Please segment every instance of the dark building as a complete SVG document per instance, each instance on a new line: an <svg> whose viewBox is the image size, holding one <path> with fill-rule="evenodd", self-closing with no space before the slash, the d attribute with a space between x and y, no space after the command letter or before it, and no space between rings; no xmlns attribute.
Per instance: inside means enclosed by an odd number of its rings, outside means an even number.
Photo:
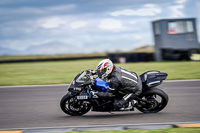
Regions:
<svg viewBox="0 0 200 133"><path fill-rule="evenodd" d="M200 52L199 51L199 46L197 36L196 23L196 19L194 18L186 18L182 19L163 19L155 21L152 22L154 39L155 41L155 59L156 61L165 60L189 60L191 54Z"/></svg>

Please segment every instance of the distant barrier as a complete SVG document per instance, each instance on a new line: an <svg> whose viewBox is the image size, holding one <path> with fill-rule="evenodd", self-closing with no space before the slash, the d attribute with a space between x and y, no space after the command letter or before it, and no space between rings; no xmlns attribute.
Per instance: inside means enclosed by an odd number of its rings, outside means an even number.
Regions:
<svg viewBox="0 0 200 133"><path fill-rule="evenodd" d="M192 54L190 57L191 60L196 61L200 61L200 54Z"/></svg>
<svg viewBox="0 0 200 133"><path fill-rule="evenodd" d="M111 54L108 54L108 58L112 60L113 63L119 63L134 62L143 62L154 61L154 53L115 53Z"/></svg>
<svg viewBox="0 0 200 133"><path fill-rule="evenodd" d="M41 59L43 58L35 59L23 59L7 60L0 60L0 63L10 63L27 62L36 62L53 61L59 61L76 60L91 59L95 59L108 58L114 62L112 63L118 63L135 62L143 62L154 61L154 56L153 58L154 54L152 53L114 53L110 54L107 54L107 56L93 56L89 57L91 56L85 57L74 57L58 58L49 58Z"/></svg>
<svg viewBox="0 0 200 133"><path fill-rule="evenodd" d="M4 60L0 61L0 63L10 63L25 62L37 62L52 61L61 61L72 60L76 60L91 59L96 59L103 58L107 58L107 56L94 56L90 57L76 57L62 58L53 58L39 59L26 59L12 60Z"/></svg>

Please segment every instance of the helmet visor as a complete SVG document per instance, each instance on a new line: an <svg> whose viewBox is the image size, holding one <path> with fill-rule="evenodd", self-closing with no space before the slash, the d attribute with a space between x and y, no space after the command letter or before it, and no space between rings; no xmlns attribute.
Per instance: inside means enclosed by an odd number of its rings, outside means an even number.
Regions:
<svg viewBox="0 0 200 133"><path fill-rule="evenodd" d="M97 70L97 74L99 78L103 78L101 77L106 73L107 69L108 68L104 68L100 70L98 68Z"/></svg>

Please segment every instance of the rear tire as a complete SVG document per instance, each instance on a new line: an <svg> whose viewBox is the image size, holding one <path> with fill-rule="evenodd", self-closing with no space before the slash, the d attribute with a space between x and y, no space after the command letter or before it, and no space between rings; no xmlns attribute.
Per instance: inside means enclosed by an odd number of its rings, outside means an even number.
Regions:
<svg viewBox="0 0 200 133"><path fill-rule="evenodd" d="M63 97L60 102L60 106L63 112L69 115L74 116L80 116L86 113L91 109L91 105L87 103L84 103L84 101L79 101L74 97L76 96L71 95L70 91L69 93L68 93L64 96Z"/></svg>
<svg viewBox="0 0 200 133"><path fill-rule="evenodd" d="M167 104L169 99L167 94L164 91L157 88L152 88L150 89L149 89L141 94L139 97L150 102L151 103L152 103L151 105L146 103L147 104L140 104L137 106L136 107L138 110L144 113L156 113L160 111L165 108ZM158 98L160 99L155 99Z"/></svg>

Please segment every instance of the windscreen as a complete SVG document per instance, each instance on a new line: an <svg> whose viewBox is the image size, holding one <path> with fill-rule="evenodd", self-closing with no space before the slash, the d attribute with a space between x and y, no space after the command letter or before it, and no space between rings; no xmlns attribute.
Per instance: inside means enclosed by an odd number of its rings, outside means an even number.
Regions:
<svg viewBox="0 0 200 133"><path fill-rule="evenodd" d="M80 76L77 78L76 82L78 83L82 83L88 81L88 77L86 76L86 72L84 72L86 71L82 72Z"/></svg>

